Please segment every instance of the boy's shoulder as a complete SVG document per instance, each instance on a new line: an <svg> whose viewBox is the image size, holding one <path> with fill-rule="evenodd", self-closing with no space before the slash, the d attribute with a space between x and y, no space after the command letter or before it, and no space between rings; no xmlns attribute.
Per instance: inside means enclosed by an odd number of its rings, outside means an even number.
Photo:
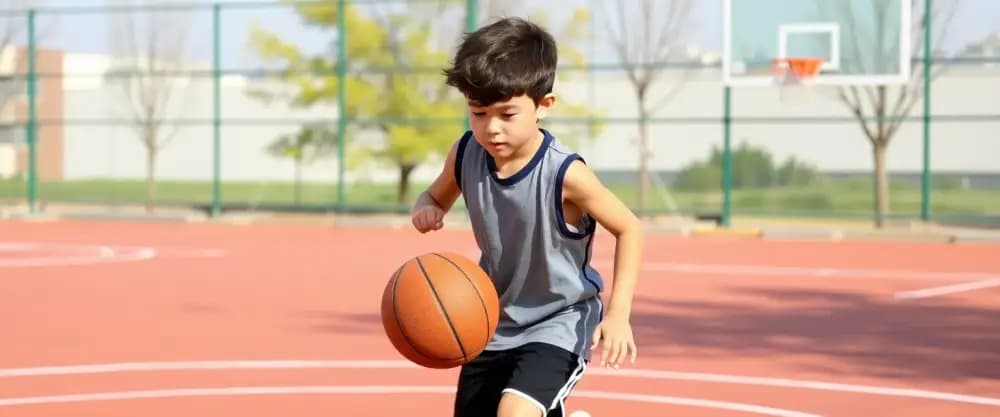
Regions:
<svg viewBox="0 0 1000 417"><path fill-rule="evenodd" d="M586 164L586 159L579 151L569 144L560 140L555 136L553 134L552 139L549 143L549 152L553 158L557 159L564 170L574 163L579 163Z"/></svg>
<svg viewBox="0 0 1000 417"><path fill-rule="evenodd" d="M538 149L536 159L541 158L555 159L568 163L578 160L583 163L586 163L584 156L571 146L561 140L555 135L545 129L541 129L544 135L543 141L539 150ZM461 164L463 159L468 155L470 149L474 149L485 152L475 139L471 130L466 130L456 139L452 145L455 153L456 164Z"/></svg>
<svg viewBox="0 0 1000 417"><path fill-rule="evenodd" d="M576 150L568 144L564 142L553 136L553 139L551 140L549 145L550 151L559 156L566 157L582 157Z"/></svg>

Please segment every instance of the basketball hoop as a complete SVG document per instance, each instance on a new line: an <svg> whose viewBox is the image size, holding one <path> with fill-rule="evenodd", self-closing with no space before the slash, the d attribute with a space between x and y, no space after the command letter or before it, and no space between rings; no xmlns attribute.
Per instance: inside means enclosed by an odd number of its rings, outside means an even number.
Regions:
<svg viewBox="0 0 1000 417"><path fill-rule="evenodd" d="M776 58L772 60L772 69L775 81L780 90L782 102L797 102L808 101L811 95L811 88L815 79L818 75L823 63L823 58L807 57L790 57L786 58Z"/></svg>

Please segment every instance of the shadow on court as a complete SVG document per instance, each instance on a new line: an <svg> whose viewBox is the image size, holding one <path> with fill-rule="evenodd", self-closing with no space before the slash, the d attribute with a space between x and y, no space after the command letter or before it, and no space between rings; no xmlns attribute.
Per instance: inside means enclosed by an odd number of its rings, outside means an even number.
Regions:
<svg viewBox="0 0 1000 417"><path fill-rule="evenodd" d="M732 301L704 302L674 301L638 296L635 302L633 325L638 339L647 354L678 355L707 359L732 357L765 359L782 355L819 355L828 358L808 369L831 374L860 375L900 378L959 379L972 378L1000 379L1000 332L996 331L1000 318L1000 308L988 309L946 304L942 301L900 302L881 296L873 297L855 293L831 291L740 288L726 294L740 296Z"/></svg>
<svg viewBox="0 0 1000 417"><path fill-rule="evenodd" d="M345 313L329 311L305 311L297 313L299 318L305 318L305 325L309 329L320 333L341 334L371 333L376 332L380 334L383 333L381 317L378 313Z"/></svg>
<svg viewBox="0 0 1000 417"><path fill-rule="evenodd" d="M930 299L917 302L900 302L890 298L848 292L799 289L766 289L747 287L720 293L719 301L698 301L668 300L639 295L635 300L632 321L641 354L675 358L679 356L701 360L736 358L767 360L785 355L810 355L809 361L802 362L803 369L833 375L861 375L896 378L962 379L969 378L1000 379L1000 333L995 330L1000 322L1000 307L992 309L963 306ZM306 330L329 335L364 334L382 334L381 316L376 312L355 313L311 310L294 312L294 317Z"/></svg>

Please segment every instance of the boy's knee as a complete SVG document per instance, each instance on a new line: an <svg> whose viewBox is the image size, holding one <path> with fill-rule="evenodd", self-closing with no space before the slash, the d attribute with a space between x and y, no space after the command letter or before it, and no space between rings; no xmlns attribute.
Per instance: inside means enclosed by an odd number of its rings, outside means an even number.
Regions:
<svg viewBox="0 0 1000 417"><path fill-rule="evenodd" d="M509 392L503 394L498 408L497 417L545 417L545 414L538 403L523 396Z"/></svg>

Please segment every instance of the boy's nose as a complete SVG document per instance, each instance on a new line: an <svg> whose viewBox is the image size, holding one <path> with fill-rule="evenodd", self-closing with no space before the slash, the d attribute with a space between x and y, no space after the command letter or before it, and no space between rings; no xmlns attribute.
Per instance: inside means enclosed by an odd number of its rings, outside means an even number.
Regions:
<svg viewBox="0 0 1000 417"><path fill-rule="evenodd" d="M492 134L496 134L500 133L501 121L497 118L491 118L487 125L487 129L488 133Z"/></svg>

